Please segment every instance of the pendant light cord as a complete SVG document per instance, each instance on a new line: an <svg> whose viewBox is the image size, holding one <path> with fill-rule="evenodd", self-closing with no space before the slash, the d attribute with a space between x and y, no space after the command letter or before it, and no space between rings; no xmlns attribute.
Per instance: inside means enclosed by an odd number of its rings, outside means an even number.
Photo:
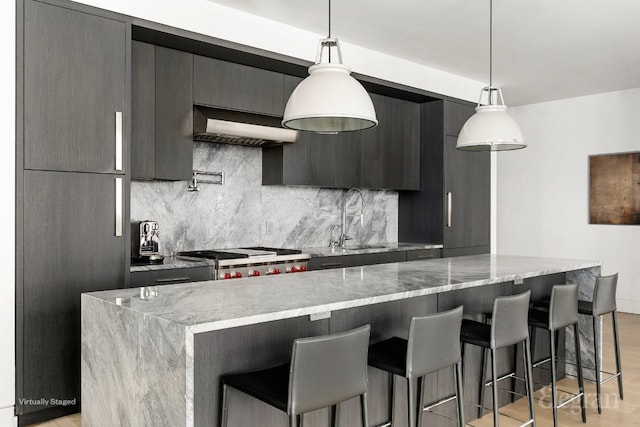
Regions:
<svg viewBox="0 0 640 427"><path fill-rule="evenodd" d="M492 75L492 65L493 59L492 61L493 51L493 39L492 35L493 25L493 9L492 4L493 0L490 0L490 79L489 86L493 88Z"/></svg>
<svg viewBox="0 0 640 427"><path fill-rule="evenodd" d="M328 38L331 38L331 0L328 0ZM331 62L331 46L329 46L328 53L328 58L330 64Z"/></svg>

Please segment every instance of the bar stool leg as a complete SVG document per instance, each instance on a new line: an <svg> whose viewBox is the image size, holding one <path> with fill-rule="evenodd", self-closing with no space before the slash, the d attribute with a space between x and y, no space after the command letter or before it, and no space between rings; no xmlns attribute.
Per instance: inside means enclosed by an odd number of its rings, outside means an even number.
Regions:
<svg viewBox="0 0 640 427"><path fill-rule="evenodd" d="M222 384L223 391L222 396L221 415L221 419L220 423L221 427L227 427L228 419L228 399L229 401L228 392L228 387L226 384Z"/></svg>
<svg viewBox="0 0 640 427"><path fill-rule="evenodd" d="M463 395L463 391L462 362L457 362L455 369L456 392L457 404L458 427L464 427L465 423Z"/></svg>
<svg viewBox="0 0 640 427"><path fill-rule="evenodd" d="M396 384L395 378L396 378L394 374L390 372L389 375L389 401L388 405L389 415L389 421L391 426L395 425L394 422L394 400L395 382Z"/></svg>
<svg viewBox="0 0 640 427"><path fill-rule="evenodd" d="M298 416L291 414L289 417L289 427L298 427Z"/></svg>
<svg viewBox="0 0 640 427"><path fill-rule="evenodd" d="M418 380L418 398L417 417L416 415L417 423L417 427L421 427L422 425L424 402L425 389L424 388L425 381L425 377L419 377Z"/></svg>
<svg viewBox="0 0 640 427"><path fill-rule="evenodd" d="M415 381L411 378L407 378L408 405L408 427L415 427L416 423L415 410L416 406L415 385Z"/></svg>
<svg viewBox="0 0 640 427"><path fill-rule="evenodd" d="M360 397L361 413L362 427L368 427L369 425L368 415L367 404L367 393L363 393ZM337 423L336 426L337 427Z"/></svg>
<svg viewBox="0 0 640 427"><path fill-rule="evenodd" d="M340 405L336 404L330 407L331 424L331 427L336 427L338 426L339 414L339 406Z"/></svg>
<svg viewBox="0 0 640 427"><path fill-rule="evenodd" d="M617 322L617 312L613 310L612 315L612 320L614 339L614 346L616 361L616 365L618 376L617 380L618 384L620 400L623 400L623 388L622 375L621 360L620 355L619 342Z"/></svg>
<svg viewBox="0 0 640 427"><path fill-rule="evenodd" d="M493 406L494 427L499 427L499 413L498 390L497 370L496 355L496 351L493 349L491 349L492 381Z"/></svg>
<svg viewBox="0 0 640 427"><path fill-rule="evenodd" d="M601 408L601 367L600 367L598 339L599 337L597 333L597 321L598 317L594 316L592 319L593 328L594 348L595 371L596 379L596 389L597 405L598 413L601 414L602 413Z"/></svg>
<svg viewBox="0 0 640 427"><path fill-rule="evenodd" d="M579 392L581 395L581 414L583 423L586 423L586 405L585 403L586 399L584 391L584 382L582 366L581 360L580 345L580 341L578 329L578 325L577 323L573 325L576 358L577 372Z"/></svg>
<svg viewBox="0 0 640 427"><path fill-rule="evenodd" d="M481 380L479 392L479 401L478 418L482 418L484 415L485 388L486 378L487 354L490 350L482 348L482 355L481 359L482 363L481 376Z"/></svg>
<svg viewBox="0 0 640 427"><path fill-rule="evenodd" d="M535 427L535 415L533 395L534 389L533 384L532 361L529 338L527 338L523 343L524 348L523 348L525 368L525 378L528 401L529 406L530 418L533 420L532 427Z"/></svg>
<svg viewBox="0 0 640 427"><path fill-rule="evenodd" d="M557 398L557 388L556 384L557 379L556 366L556 352L555 331L550 329L550 362L551 378L552 400L552 410L554 427L557 427L558 423L558 418L557 407L558 403Z"/></svg>

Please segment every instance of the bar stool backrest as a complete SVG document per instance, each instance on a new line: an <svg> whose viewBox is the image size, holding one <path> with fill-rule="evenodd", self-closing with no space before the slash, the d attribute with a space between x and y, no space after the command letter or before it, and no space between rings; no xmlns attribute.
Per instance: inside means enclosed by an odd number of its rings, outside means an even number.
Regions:
<svg viewBox="0 0 640 427"><path fill-rule="evenodd" d="M298 339L294 340L289 383L289 404L288 413L295 415L330 406L367 392L367 359L370 329L370 324L365 326L344 332L325 336Z"/></svg>
<svg viewBox="0 0 640 427"><path fill-rule="evenodd" d="M607 276L603 276L596 278L593 299L593 315L597 316L609 313L616 310L616 292L618 277L618 273Z"/></svg>
<svg viewBox="0 0 640 427"><path fill-rule="evenodd" d="M578 284L566 284L564 285L557 285L553 286L551 296L549 310L549 330L556 330L578 323Z"/></svg>
<svg viewBox="0 0 640 427"><path fill-rule="evenodd" d="M517 295L497 297L494 301L492 317L490 344L493 349L509 346L528 339L528 310L530 295L530 290Z"/></svg>
<svg viewBox="0 0 640 427"><path fill-rule="evenodd" d="M463 313L463 305L454 309L444 312L418 317L413 317L410 324L406 363L407 377L419 377L424 375L458 363L461 359L460 352L460 331Z"/></svg>

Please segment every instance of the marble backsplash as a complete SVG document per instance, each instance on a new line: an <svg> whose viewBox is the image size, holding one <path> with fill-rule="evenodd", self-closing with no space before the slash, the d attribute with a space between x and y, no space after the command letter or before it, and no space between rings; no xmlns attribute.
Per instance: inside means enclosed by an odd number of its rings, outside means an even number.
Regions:
<svg viewBox="0 0 640 427"><path fill-rule="evenodd" d="M341 223L342 201L345 190L310 187L262 186L262 150L251 147L194 142L194 169L213 172L225 172L225 185L200 184L200 192L187 192L189 182L135 181L131 182L131 221L150 219L157 221L160 227L161 253L168 255L177 251L252 246L267 246L292 248L328 246L332 225ZM357 192L351 192L347 201L348 225L347 234L354 238L353 243L371 244L397 241L398 215L398 193L393 191L364 190L364 219L360 225L360 201Z"/></svg>

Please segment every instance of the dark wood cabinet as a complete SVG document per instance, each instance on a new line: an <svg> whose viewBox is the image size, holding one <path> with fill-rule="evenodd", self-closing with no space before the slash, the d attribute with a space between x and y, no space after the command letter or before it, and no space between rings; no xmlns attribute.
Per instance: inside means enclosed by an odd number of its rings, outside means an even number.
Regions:
<svg viewBox="0 0 640 427"><path fill-rule="evenodd" d="M456 150L457 134L464 123L475 111L471 104L446 100L441 100L426 103L421 106L421 158L420 192L399 192L399 241L415 242L444 243L443 256L457 256L471 254L486 253L490 251L490 154L486 152L469 152Z"/></svg>
<svg viewBox="0 0 640 427"><path fill-rule="evenodd" d="M17 414L27 414L57 405L22 405L23 399L40 399L44 396L60 399L75 399L80 404L80 295L84 292L124 287L127 267L125 237L116 235L116 192L117 180L124 180L120 175L40 171L26 170L24 174L24 252L20 266L23 276L17 322L23 333L17 343L17 365L18 385L16 406ZM71 406L70 410L76 412L79 406ZM128 204L123 200L122 211Z"/></svg>
<svg viewBox="0 0 640 427"><path fill-rule="evenodd" d="M128 160L126 123L129 119L127 73L128 42L126 23L40 2L26 0L24 4L24 165L26 169L102 172L106 173L123 171Z"/></svg>
<svg viewBox="0 0 640 427"><path fill-rule="evenodd" d="M349 132L332 135L326 135L309 132L300 132L298 142L263 148L263 185L302 185L339 188L361 187L361 172L362 132ZM290 76L285 76L284 84L285 94L286 100L302 79Z"/></svg>
<svg viewBox="0 0 640 427"><path fill-rule="evenodd" d="M283 74L239 64L196 55L194 59L194 84L193 89L194 103L206 106L282 117L286 100L284 96L283 87L284 78Z"/></svg>
<svg viewBox="0 0 640 427"><path fill-rule="evenodd" d="M177 268L163 269L157 270L137 271L131 272L131 287L148 286L152 286L202 281L213 280L213 272L211 267L207 266L197 266L199 267Z"/></svg>
<svg viewBox="0 0 640 427"><path fill-rule="evenodd" d="M26 0L17 4L25 10L19 15L17 61L24 66L18 68L17 123L24 123L17 135L17 156L16 289L16 407L20 426L80 411L80 296L82 292L127 287L130 255L128 200L130 125L130 30L123 16L71 3ZM67 406L54 402L44 405L30 403L43 398L68 399L75 402Z"/></svg>
<svg viewBox="0 0 640 427"><path fill-rule="evenodd" d="M419 190L420 156L420 109L419 104L413 102L375 94L371 94L379 122L377 127L362 132L362 187L369 188L404 190Z"/></svg>
<svg viewBox="0 0 640 427"><path fill-rule="evenodd" d="M134 41L132 47L132 179L188 180L192 177L193 161L193 54Z"/></svg>
<svg viewBox="0 0 640 427"><path fill-rule="evenodd" d="M337 255L318 257L313 257L308 261L307 266L308 270L318 270L340 268L398 262L402 262L406 261L407 251L398 250L398 251L358 254L352 254L346 253L343 255Z"/></svg>
<svg viewBox="0 0 640 427"><path fill-rule="evenodd" d="M383 189L408 189L417 190L419 186L420 119L419 114L419 104L394 98L373 94L372 98L376 108L379 124L376 128L364 131L348 132L332 135L325 135L309 132L301 132L297 142L280 146L263 148L263 185L303 185L339 188L357 187ZM286 99L302 79L285 75L284 86Z"/></svg>

